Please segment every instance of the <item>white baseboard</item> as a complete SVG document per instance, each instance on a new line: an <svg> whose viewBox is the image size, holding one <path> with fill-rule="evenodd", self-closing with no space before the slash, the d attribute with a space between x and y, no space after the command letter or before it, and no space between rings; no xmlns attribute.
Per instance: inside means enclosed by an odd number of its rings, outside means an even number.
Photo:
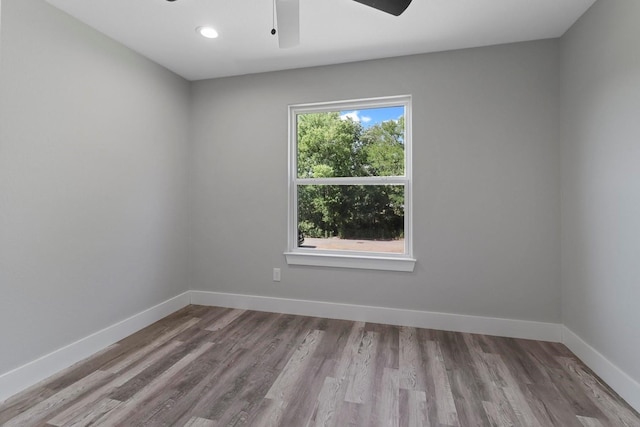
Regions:
<svg viewBox="0 0 640 427"><path fill-rule="evenodd" d="M86 358L178 310L190 304L190 296L188 291L177 296L81 339L75 342L41 357L15 369L0 375L0 403L15 394Z"/></svg>
<svg viewBox="0 0 640 427"><path fill-rule="evenodd" d="M562 327L562 342L591 369L635 409L640 412L640 384L628 375L603 355L591 346L575 333L565 326Z"/></svg>
<svg viewBox="0 0 640 427"><path fill-rule="evenodd" d="M192 304L215 306L319 317L425 328L461 332L558 342L561 342L561 325L552 323L453 314L379 307L268 297L201 291L190 291Z"/></svg>

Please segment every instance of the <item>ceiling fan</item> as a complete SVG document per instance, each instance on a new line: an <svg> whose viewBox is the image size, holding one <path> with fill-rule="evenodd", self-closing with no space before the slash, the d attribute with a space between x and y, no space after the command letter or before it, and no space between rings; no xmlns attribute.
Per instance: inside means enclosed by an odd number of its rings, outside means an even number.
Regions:
<svg viewBox="0 0 640 427"><path fill-rule="evenodd" d="M289 48L299 45L299 0L275 0L275 9L277 18L279 48ZM412 0L353 0L362 4L390 14L396 16L401 15L407 8ZM276 35L276 29L271 29L271 34Z"/></svg>
<svg viewBox="0 0 640 427"><path fill-rule="evenodd" d="M289 48L299 45L299 0L274 0L275 13L277 16L278 31L276 31L274 22L274 27L271 31L272 36L278 34L279 48ZM410 4L412 0L353 0L362 4L390 14L396 16L401 15L407 8ZM176 0L166 0L172 2Z"/></svg>

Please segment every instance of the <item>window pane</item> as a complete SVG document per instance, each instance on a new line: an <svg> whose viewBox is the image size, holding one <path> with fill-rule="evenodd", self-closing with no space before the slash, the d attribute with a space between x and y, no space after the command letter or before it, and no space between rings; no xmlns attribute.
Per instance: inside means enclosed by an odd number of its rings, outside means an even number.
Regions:
<svg viewBox="0 0 640 427"><path fill-rule="evenodd" d="M403 176L405 169L404 137L405 133L404 106L395 106L344 111L297 114L297 160L298 178L356 177L377 176Z"/></svg>
<svg viewBox="0 0 640 427"><path fill-rule="evenodd" d="M373 252L404 253L404 185L299 185L298 190L298 246L302 248L311 248L331 250L343 250Z"/></svg>

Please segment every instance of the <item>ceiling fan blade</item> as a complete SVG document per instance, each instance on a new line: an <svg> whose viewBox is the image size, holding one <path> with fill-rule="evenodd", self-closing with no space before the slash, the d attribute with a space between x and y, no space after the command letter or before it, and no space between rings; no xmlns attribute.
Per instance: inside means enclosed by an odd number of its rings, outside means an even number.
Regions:
<svg viewBox="0 0 640 427"><path fill-rule="evenodd" d="M300 32L299 21L299 0L276 0L276 8L278 35L279 48L288 48L296 46L299 44L299 36Z"/></svg>
<svg viewBox="0 0 640 427"><path fill-rule="evenodd" d="M355 1L387 13L397 16L401 15L408 7L412 0L353 0Z"/></svg>

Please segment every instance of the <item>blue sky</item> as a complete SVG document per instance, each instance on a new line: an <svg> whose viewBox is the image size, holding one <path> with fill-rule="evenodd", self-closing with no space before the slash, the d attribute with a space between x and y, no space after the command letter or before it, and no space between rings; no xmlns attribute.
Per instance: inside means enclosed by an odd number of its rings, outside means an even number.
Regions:
<svg viewBox="0 0 640 427"><path fill-rule="evenodd" d="M361 123L363 127L367 128L384 121L392 120L396 120L404 114L404 107L400 106L396 106L392 107L387 107L367 109L339 111L342 118L350 118Z"/></svg>

